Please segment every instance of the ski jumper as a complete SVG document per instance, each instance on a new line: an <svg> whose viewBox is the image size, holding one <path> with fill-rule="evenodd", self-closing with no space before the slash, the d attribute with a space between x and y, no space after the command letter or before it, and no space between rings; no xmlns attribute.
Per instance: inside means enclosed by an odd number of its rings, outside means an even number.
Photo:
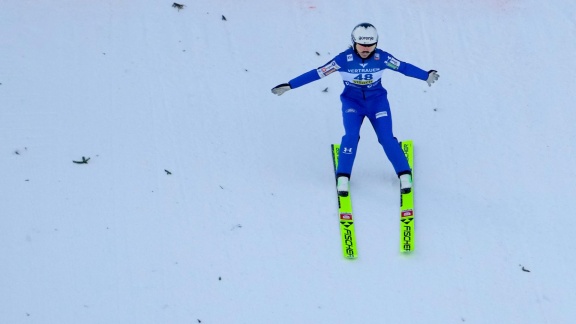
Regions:
<svg viewBox="0 0 576 324"><path fill-rule="evenodd" d="M399 175L411 172L408 162L392 130L392 118L386 90L381 84L381 77L384 70L389 69L417 79L424 80L428 79L428 72L408 63L400 61L390 54L377 48L368 58L363 59L350 47L323 66L305 73L289 81L290 86L294 89L327 76L336 71L340 73L345 87L340 97L342 104L342 111L345 134L342 138L340 149L337 176L346 176L350 177L360 136L360 129L365 116L369 119L385 152L395 171Z"/></svg>

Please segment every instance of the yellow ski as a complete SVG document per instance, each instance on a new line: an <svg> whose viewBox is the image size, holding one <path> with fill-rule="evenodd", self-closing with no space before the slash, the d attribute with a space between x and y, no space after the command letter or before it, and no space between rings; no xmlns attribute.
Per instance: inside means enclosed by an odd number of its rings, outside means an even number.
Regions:
<svg viewBox="0 0 576 324"><path fill-rule="evenodd" d="M354 259L358 257L354 226L354 222L352 210L351 196L350 194L346 197L342 197L337 195L339 207L340 228L340 232L342 245L342 249L344 257L350 259ZM332 151L334 170L335 174L338 166L339 150L340 145L336 144L332 144Z"/></svg>
<svg viewBox="0 0 576 324"><path fill-rule="evenodd" d="M400 252L410 252L414 251L415 231L415 216L413 200L414 190L414 185L413 144L411 140L407 140L400 143L402 149L412 170L412 189L410 193L404 194L400 193Z"/></svg>

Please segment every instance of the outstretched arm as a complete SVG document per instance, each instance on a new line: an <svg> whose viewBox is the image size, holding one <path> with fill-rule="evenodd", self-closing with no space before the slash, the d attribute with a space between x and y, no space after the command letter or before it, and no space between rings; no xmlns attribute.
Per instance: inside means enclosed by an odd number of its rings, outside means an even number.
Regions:
<svg viewBox="0 0 576 324"><path fill-rule="evenodd" d="M336 62L336 60L333 60L325 65L316 69L311 70L293 79L286 83L281 84L275 87L271 90L273 94L281 95L288 90L297 88L327 76L341 68Z"/></svg>
<svg viewBox="0 0 576 324"><path fill-rule="evenodd" d="M281 95L285 92L291 89L297 88L304 85L317 80L320 79L320 76L317 69L314 69L303 74L291 80L287 83L280 84L272 89L272 93L279 95Z"/></svg>
<svg viewBox="0 0 576 324"><path fill-rule="evenodd" d="M430 87L433 83L438 80L439 76L436 70L431 70L427 72L415 66L408 63L402 62L401 69L397 70L405 75L423 80L427 82Z"/></svg>
<svg viewBox="0 0 576 324"><path fill-rule="evenodd" d="M287 83L283 83L271 89L272 93L279 95L281 95L285 92L291 89L297 88L306 84L320 79L316 69L314 69L303 74L291 80Z"/></svg>
<svg viewBox="0 0 576 324"><path fill-rule="evenodd" d="M432 83L438 80L439 76L436 70L431 70L427 72L422 69L416 66L409 63L403 62L395 58L391 55L389 55L385 63L388 68L394 70L403 74L407 76L416 78L427 82L430 87Z"/></svg>

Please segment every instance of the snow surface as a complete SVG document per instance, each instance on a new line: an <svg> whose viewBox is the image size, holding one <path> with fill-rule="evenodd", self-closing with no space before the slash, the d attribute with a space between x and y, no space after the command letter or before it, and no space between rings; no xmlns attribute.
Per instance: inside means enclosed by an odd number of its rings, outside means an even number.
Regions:
<svg viewBox="0 0 576 324"><path fill-rule="evenodd" d="M576 99L576 3L572 0L360 1L296 0L181 1L183 10L172 7L173 0L93 1L1 0L0 5L0 167L3 171L0 237L0 323L362 323L575 323L576 285L575 267ZM380 48L424 69L438 69L441 78L434 86L389 71L383 76L392 107L397 138L415 140L416 250L411 256L399 253L398 182L370 126L364 126L352 182L359 259L350 262L341 255L330 144L339 142L342 132L339 97L341 79L335 75L277 97L269 89L324 63L348 46L351 27L364 20L374 23L381 33ZM89 164L75 164L85 156Z"/></svg>

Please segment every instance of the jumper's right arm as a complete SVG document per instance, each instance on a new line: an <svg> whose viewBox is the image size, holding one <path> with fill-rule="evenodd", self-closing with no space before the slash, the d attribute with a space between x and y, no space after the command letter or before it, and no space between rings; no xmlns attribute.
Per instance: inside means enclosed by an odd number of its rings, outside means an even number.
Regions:
<svg viewBox="0 0 576 324"><path fill-rule="evenodd" d="M297 88L317 80L326 76L336 71L340 68L334 59L323 66L309 71L291 80L287 83L283 83L271 89L272 93L279 95L281 95L288 90Z"/></svg>

